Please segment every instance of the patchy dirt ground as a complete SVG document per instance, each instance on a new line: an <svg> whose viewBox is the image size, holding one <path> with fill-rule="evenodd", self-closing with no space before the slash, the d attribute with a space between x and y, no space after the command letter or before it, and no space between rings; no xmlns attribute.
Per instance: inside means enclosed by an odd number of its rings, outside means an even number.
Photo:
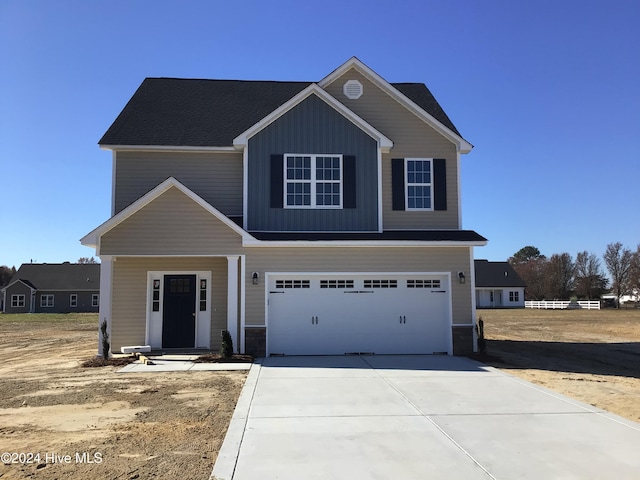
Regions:
<svg viewBox="0 0 640 480"><path fill-rule="evenodd" d="M20 463L9 463L4 456L0 462L0 479L149 479L207 479L211 472L246 376L245 372L200 372L137 374L117 374L118 367L81 368L80 362L95 355L97 342L97 315L16 316L0 314L0 453L11 452L27 454L15 459Z"/></svg>
<svg viewBox="0 0 640 480"><path fill-rule="evenodd" d="M607 309L598 311L576 310L540 310L518 309L514 310L478 310L478 316L484 320L487 343L487 356L483 361L532 382L640 423L640 309L619 310Z"/></svg>

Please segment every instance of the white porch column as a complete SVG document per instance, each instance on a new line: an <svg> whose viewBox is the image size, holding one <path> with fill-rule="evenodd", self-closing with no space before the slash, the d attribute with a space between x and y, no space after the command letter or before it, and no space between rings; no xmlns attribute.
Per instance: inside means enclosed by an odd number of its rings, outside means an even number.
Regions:
<svg viewBox="0 0 640 480"><path fill-rule="evenodd" d="M100 326L105 319L107 323L107 332L109 336L109 341L112 345L111 330L111 309L112 287L113 261L115 261L115 257L108 255L100 256L101 261L100 274L100 294L99 298L98 337L98 355L103 357L102 340L102 335L100 331Z"/></svg>
<svg viewBox="0 0 640 480"><path fill-rule="evenodd" d="M239 256L227 256L228 263L227 280L228 278L227 299L227 327L232 339L234 348L234 352L239 352L238 317L238 264Z"/></svg>

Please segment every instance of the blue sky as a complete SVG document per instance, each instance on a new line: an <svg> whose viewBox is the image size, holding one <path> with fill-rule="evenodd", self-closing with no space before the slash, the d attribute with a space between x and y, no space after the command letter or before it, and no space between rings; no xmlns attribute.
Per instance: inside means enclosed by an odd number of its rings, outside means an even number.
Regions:
<svg viewBox="0 0 640 480"><path fill-rule="evenodd" d="M489 239L488 246L476 249L476 257L503 261L526 244L536 246L545 254L586 250L601 255L609 242L619 241L634 250L640 241L638 220L640 157L636 143L640 138L640 3L636 0L540 0L534 1L406 0L235 1L48 1L0 0L0 176L2 188L0 264L17 265L31 260L54 263L95 254L78 240L110 216L111 154L98 148L97 142L145 77L299 80L317 81L354 55L390 82L425 82L474 150L462 158L463 227L475 230Z"/></svg>

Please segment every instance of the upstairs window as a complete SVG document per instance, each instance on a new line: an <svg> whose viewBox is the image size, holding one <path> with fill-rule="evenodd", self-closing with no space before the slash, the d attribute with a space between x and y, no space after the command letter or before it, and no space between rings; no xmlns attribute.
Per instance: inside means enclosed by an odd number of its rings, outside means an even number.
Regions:
<svg viewBox="0 0 640 480"><path fill-rule="evenodd" d="M343 183L343 162L342 155L303 155L285 154L284 159L284 208L343 208L343 203L342 187Z"/></svg>
<svg viewBox="0 0 640 480"><path fill-rule="evenodd" d="M432 159L410 159L405 159L406 163L406 202L407 210L432 210Z"/></svg>

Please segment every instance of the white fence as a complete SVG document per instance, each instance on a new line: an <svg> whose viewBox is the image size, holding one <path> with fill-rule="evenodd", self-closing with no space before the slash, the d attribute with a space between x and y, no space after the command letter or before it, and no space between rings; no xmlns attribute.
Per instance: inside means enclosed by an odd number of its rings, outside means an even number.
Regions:
<svg viewBox="0 0 640 480"><path fill-rule="evenodd" d="M529 301L525 301L525 308L540 309L589 309L600 310L601 306L600 301Z"/></svg>

